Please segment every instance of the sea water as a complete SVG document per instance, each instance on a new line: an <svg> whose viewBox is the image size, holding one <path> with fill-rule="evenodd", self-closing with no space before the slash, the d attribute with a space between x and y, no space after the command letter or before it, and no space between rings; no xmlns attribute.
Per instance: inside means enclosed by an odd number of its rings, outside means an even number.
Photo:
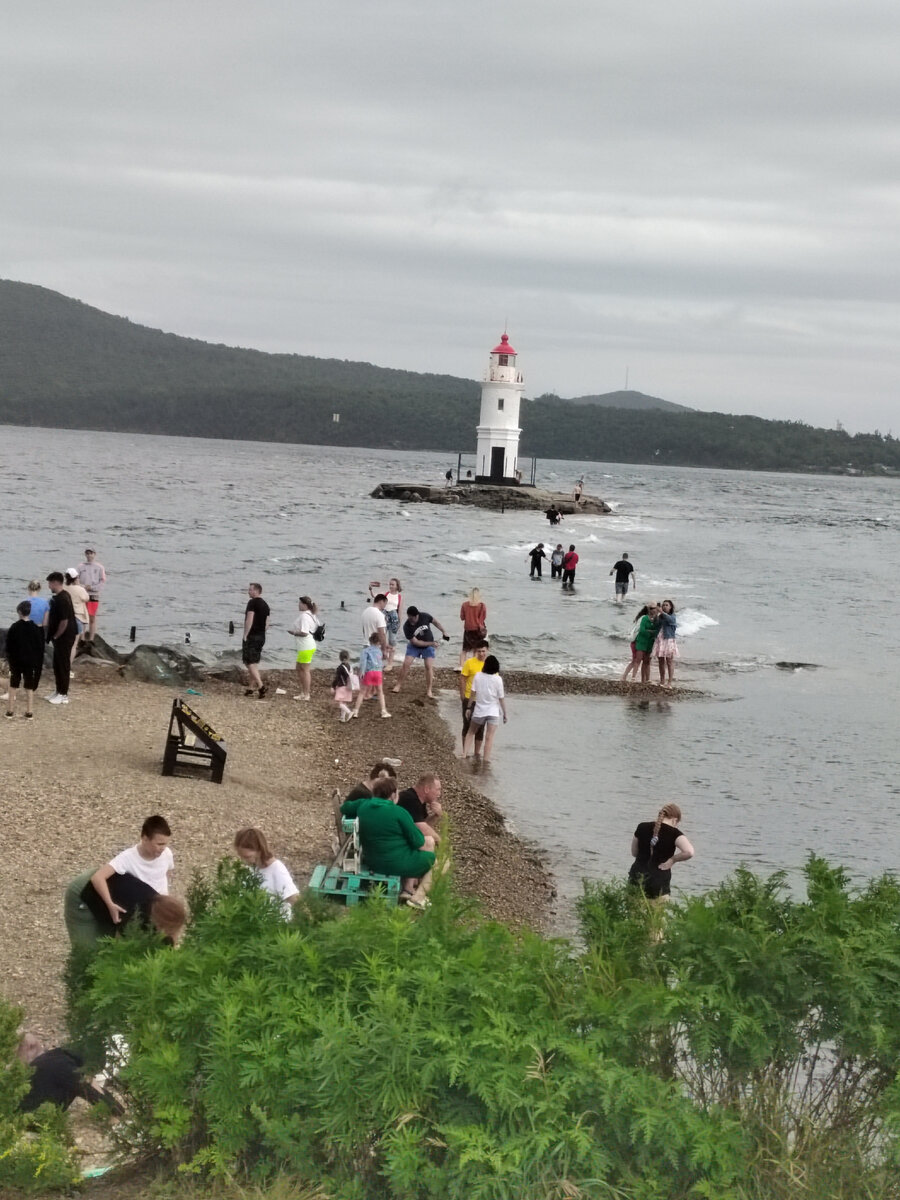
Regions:
<svg viewBox="0 0 900 1200"><path fill-rule="evenodd" d="M518 832L545 847L565 898L577 893L581 877L624 873L633 826L670 799L680 803L698 856L675 872L675 885L688 890L714 884L739 862L796 875L809 849L826 855L862 878L900 862L897 667L900 633L893 609L900 586L900 487L896 480L787 475L548 461L539 464L537 484L568 491L579 475L615 509L611 515L570 517L551 530L542 513L375 501L368 494L379 481L403 479L439 484L453 456L7 427L0 430L0 497L4 518L0 595L10 622L27 580L80 563L84 546L93 545L109 573L99 631L121 646L134 624L139 642L185 644L204 659L237 660L247 582L260 581L273 614L263 666L290 666L297 595L308 592L320 605L328 633L316 662L329 664L341 648L360 649L359 617L369 580L401 577L405 602L433 613L454 636L438 662L457 665L460 603L472 585L484 593L492 645L504 668L616 678L629 658L628 638L635 610L649 599L672 598L680 624L677 681L710 694L698 700L509 696L510 723L498 732L494 765L478 779ZM575 591L563 593L554 580L529 581L527 553L536 542L575 544L580 556ZM609 570L624 551L635 565L638 587L623 606L615 604ZM455 724L459 710L450 697L446 713Z"/></svg>

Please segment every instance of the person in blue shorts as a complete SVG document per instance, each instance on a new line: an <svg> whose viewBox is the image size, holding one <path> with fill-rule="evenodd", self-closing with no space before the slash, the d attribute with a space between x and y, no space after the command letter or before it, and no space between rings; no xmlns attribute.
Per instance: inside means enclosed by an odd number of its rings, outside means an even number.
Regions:
<svg viewBox="0 0 900 1200"><path fill-rule="evenodd" d="M403 626L403 633L407 640L407 649L400 675L392 691L398 694L415 658L424 660L426 683L426 698L433 698L434 659L436 652L435 636L431 627L435 626L443 636L445 642L451 640L443 626L429 613L420 611L414 606L409 606Z"/></svg>

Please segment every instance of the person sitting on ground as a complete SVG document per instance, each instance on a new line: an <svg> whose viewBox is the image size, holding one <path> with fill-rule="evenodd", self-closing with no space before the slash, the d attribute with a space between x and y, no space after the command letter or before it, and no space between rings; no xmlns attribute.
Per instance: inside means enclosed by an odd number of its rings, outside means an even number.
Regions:
<svg viewBox="0 0 900 1200"><path fill-rule="evenodd" d="M443 815L443 810L440 801L442 787L439 777L433 773L426 773L421 776L415 785L400 792L397 801L398 806L408 812L417 828L427 837L431 837L436 845L440 844L440 836L434 826L439 823Z"/></svg>
<svg viewBox="0 0 900 1200"><path fill-rule="evenodd" d="M424 661L426 684L426 698L433 699L434 662L436 651L434 634L431 628L433 624L441 633L445 642L451 639L440 622L429 613L420 611L416 606L409 606L403 628L404 635L407 639L407 647L400 675L392 691L398 693L408 674L413 661L418 658Z"/></svg>
<svg viewBox="0 0 900 1200"><path fill-rule="evenodd" d="M372 798L374 785L381 779L387 777L396 779L396 770L391 764L385 761L379 761L373 765L366 780L359 783L353 787L344 800L349 802L356 801L366 798Z"/></svg>
<svg viewBox="0 0 900 1200"><path fill-rule="evenodd" d="M360 845L365 866L372 872L401 877L401 899L414 908L426 908L426 897L432 882L432 870L435 862L434 839L425 835L418 829L407 811L397 806L397 780L386 775L374 784L372 797L344 802L341 807L341 815L358 819Z"/></svg>
<svg viewBox="0 0 900 1200"><path fill-rule="evenodd" d="M289 871L282 861L274 856L263 833L259 829L248 827L237 832L234 839L234 849L240 859L253 870L259 881L261 887L281 902L283 915L290 920L293 906L300 894Z"/></svg>
<svg viewBox="0 0 900 1200"><path fill-rule="evenodd" d="M169 844L171 837L170 827L162 816L155 814L144 821L139 842L118 854L105 865L94 872L90 880L96 892L108 909L113 924L118 924L121 911L111 896L107 881L115 874L123 875L128 874L148 884L157 894L164 895L169 892L169 875L174 866L174 859Z"/></svg>
<svg viewBox="0 0 900 1200"><path fill-rule="evenodd" d="M10 674L6 718L14 718L18 688L23 687L25 694L25 718L33 719L33 699L41 677L44 653L44 636L42 628L31 621L31 602L26 600L19 603L16 610L18 618L9 628L6 635L6 656L9 664Z"/></svg>

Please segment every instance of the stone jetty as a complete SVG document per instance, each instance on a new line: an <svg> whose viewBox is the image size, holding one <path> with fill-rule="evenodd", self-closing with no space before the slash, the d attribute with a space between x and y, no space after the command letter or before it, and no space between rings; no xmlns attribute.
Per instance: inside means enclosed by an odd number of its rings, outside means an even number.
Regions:
<svg viewBox="0 0 900 1200"><path fill-rule="evenodd" d="M469 505L497 511L511 509L546 510L554 506L565 516L575 513L576 509L571 493L560 493L525 485L469 484L464 482L453 486L412 483L381 483L371 493L372 498L412 503L452 504ZM605 514L613 511L602 499L583 493L577 511L581 514Z"/></svg>

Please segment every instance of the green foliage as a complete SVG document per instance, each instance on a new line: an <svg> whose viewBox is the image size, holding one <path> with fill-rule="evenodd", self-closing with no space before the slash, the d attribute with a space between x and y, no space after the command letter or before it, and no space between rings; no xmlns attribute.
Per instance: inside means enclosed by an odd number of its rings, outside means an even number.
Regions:
<svg viewBox="0 0 900 1200"><path fill-rule="evenodd" d="M255 351L210 344L143 327L33 285L0 280L0 423L335 445L455 451L472 448L481 388L474 380L382 368L366 363ZM818 429L796 421L772 421L723 413L599 406L546 394L522 406L523 453L545 457L667 465L803 471L900 470L900 440L877 432L852 436L841 430ZM636 403L636 393L622 393L623 406ZM668 403L644 397L646 403Z"/></svg>
<svg viewBox="0 0 900 1200"><path fill-rule="evenodd" d="M622 1051L659 1076L679 1081L686 1096L704 1111L732 1113L755 1149L740 1196L900 1196L897 1178L900 1120L900 885L886 875L855 891L844 871L812 856L806 867L806 898L790 896L781 873L764 880L743 869L712 892L667 907L664 938L656 935L662 911L619 885L587 885L579 907L582 929L589 946L585 959L593 973L617 980L625 1035Z"/></svg>
<svg viewBox="0 0 900 1200"><path fill-rule="evenodd" d="M14 1193L31 1194L69 1187L80 1176L72 1152L64 1114L48 1103L32 1114L21 1114L19 1104L29 1089L29 1070L15 1055L19 1039L18 1028L22 1012L0 999L0 1194L7 1197Z"/></svg>

